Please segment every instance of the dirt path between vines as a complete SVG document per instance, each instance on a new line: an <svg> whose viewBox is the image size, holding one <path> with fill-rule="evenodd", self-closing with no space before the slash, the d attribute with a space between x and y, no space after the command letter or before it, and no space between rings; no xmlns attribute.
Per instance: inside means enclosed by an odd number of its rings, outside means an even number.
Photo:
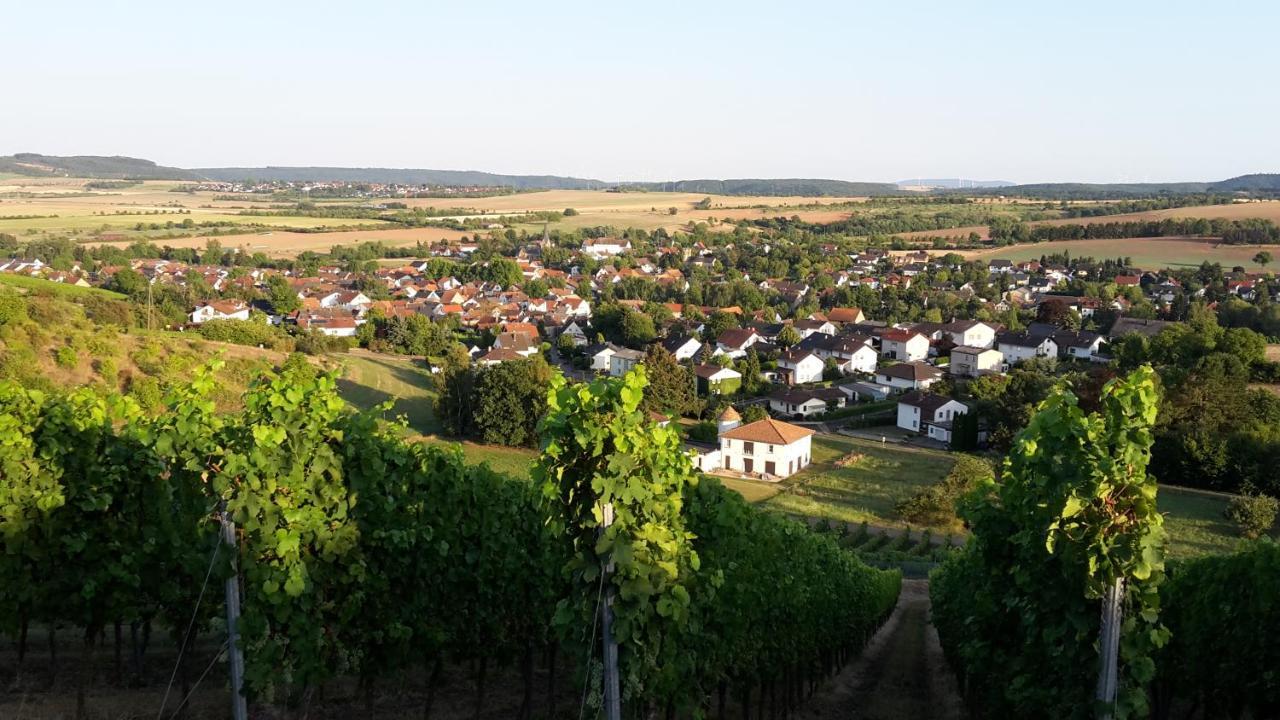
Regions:
<svg viewBox="0 0 1280 720"><path fill-rule="evenodd" d="M934 627L929 622L930 605L927 580L904 580L898 603L890 617L868 644L861 657L828 683L797 713L797 717L806 720L960 720L965 717L954 678L944 659Z"/></svg>

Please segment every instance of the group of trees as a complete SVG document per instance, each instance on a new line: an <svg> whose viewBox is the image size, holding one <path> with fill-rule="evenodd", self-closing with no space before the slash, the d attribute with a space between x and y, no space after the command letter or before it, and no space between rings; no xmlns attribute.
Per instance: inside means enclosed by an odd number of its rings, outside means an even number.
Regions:
<svg viewBox="0 0 1280 720"><path fill-rule="evenodd" d="M1242 493L1265 493L1280 498L1280 484L1274 469L1280 465L1280 397L1250 386L1255 373L1274 364L1265 359L1266 340L1248 328L1223 328L1209 309L1196 305L1186 322L1172 325L1153 338L1129 336L1117 343L1113 351L1121 370L1149 362L1158 368L1164 392L1159 423L1155 429L1156 454L1151 470L1162 482Z"/></svg>
<svg viewBox="0 0 1280 720"><path fill-rule="evenodd" d="M539 356L524 360L507 361L488 366L472 366L463 349L459 346L450 352L435 380L438 393L437 414L446 433L455 437L474 438L490 444L532 447L538 442L537 426L546 409L546 397L552 378L559 374Z"/></svg>
<svg viewBox="0 0 1280 720"><path fill-rule="evenodd" d="M1221 238L1224 244L1273 244L1280 240L1280 227L1268 219L1254 219L1236 220L1217 218L1167 218L1162 220L1046 225L1033 225L1005 222L993 224L989 230L992 240L1018 243L1060 240L1106 239L1189 236Z"/></svg>

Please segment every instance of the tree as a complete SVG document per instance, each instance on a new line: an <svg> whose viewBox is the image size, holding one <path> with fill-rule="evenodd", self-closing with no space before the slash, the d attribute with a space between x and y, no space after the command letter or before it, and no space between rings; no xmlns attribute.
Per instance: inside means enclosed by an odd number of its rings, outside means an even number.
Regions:
<svg viewBox="0 0 1280 720"><path fill-rule="evenodd" d="M579 211L573 208L566 208L563 212L563 216L567 217L571 217L579 215Z"/></svg>
<svg viewBox="0 0 1280 720"><path fill-rule="evenodd" d="M1253 256L1253 262L1264 267L1273 261L1273 257L1270 251L1260 251Z"/></svg>
<svg viewBox="0 0 1280 720"><path fill-rule="evenodd" d="M803 339L797 329L792 325L788 324L783 326L776 339L777 344L784 348L790 348L800 343Z"/></svg>
<svg viewBox="0 0 1280 720"><path fill-rule="evenodd" d="M648 347L644 362L645 372L649 385L645 392L641 408L647 412L651 411L666 415L673 413L679 415L690 413L695 409L697 398L695 377L691 371L679 363L672 354L660 345L655 344Z"/></svg>
<svg viewBox="0 0 1280 720"><path fill-rule="evenodd" d="M302 306L296 291L283 275L271 275L267 281L267 297L277 315L282 315L294 312Z"/></svg>
<svg viewBox="0 0 1280 720"><path fill-rule="evenodd" d="M538 440L537 425L546 408L547 393L554 371L539 355L531 359L504 362L482 369L476 374L472 399L474 434L486 443L514 446L535 446Z"/></svg>
<svg viewBox="0 0 1280 720"><path fill-rule="evenodd" d="M656 336L656 330L652 318L627 307L623 313L621 326L623 343L631 347L637 348L653 341Z"/></svg>
<svg viewBox="0 0 1280 720"><path fill-rule="evenodd" d="M741 413L743 423L747 424L768 418L769 416L768 412L764 406L759 404L746 406Z"/></svg>

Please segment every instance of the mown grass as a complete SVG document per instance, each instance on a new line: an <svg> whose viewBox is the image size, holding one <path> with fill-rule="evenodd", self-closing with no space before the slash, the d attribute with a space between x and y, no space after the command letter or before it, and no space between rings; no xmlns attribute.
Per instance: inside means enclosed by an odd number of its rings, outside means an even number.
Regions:
<svg viewBox="0 0 1280 720"><path fill-rule="evenodd" d="M1227 495L1171 486L1160 486L1156 505L1165 516L1165 525L1169 537L1168 556L1172 558L1182 558L1208 554L1222 554L1232 552L1241 541L1236 528L1223 516L1231 497Z"/></svg>

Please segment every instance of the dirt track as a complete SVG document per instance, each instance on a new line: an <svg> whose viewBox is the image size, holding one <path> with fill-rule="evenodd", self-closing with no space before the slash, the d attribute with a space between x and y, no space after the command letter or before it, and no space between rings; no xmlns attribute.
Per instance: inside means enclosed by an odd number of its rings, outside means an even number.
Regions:
<svg viewBox="0 0 1280 720"><path fill-rule="evenodd" d="M927 580L904 580L899 602L889 619L868 644L861 657L825 686L796 716L804 720L959 720L965 717L952 674L944 660L935 629L929 623L929 601Z"/></svg>

